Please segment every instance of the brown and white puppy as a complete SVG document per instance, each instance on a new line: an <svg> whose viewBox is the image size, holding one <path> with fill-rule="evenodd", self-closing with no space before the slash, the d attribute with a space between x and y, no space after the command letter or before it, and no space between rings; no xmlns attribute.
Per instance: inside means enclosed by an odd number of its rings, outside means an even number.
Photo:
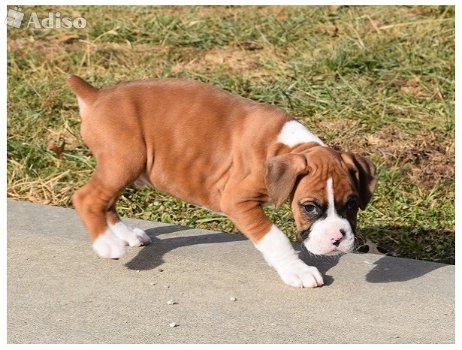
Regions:
<svg viewBox="0 0 462 350"><path fill-rule="evenodd" d="M95 88L76 76L69 76L68 85L77 96L82 121L81 135L98 162L91 180L74 194L73 203L88 230L94 249L99 256L107 258L119 258L124 254L126 245L137 246L151 243L150 239L142 229L127 227L116 214L115 202L126 186L134 182L146 183L161 191L186 201L227 215L261 252L268 263L275 268L284 282L294 287L314 287L323 285L323 279L316 267L308 266L299 259L288 239L265 215L262 206L270 201L278 207L289 198L299 233L307 249L315 254L328 254L352 251L358 208L364 209L369 201L376 185L375 166L363 157L349 153L340 153L328 147L302 125L280 109L231 94L201 82L185 80L156 80L134 81L100 89Z"/></svg>

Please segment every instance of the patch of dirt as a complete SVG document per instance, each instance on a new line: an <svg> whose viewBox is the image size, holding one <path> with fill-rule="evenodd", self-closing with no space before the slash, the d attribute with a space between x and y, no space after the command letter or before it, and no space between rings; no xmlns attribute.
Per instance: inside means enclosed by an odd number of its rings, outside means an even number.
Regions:
<svg viewBox="0 0 462 350"><path fill-rule="evenodd" d="M413 183L418 183L425 188L429 189L453 180L455 176L455 144L453 139L448 139L444 133L427 130L422 130L416 135L410 135L395 126L388 126L374 133L366 133L362 131L357 121L342 121L322 122L320 127L328 129L332 128L341 135L328 143L338 150L347 150L364 155L374 155L384 161L384 165L390 167L398 167L406 178Z"/></svg>
<svg viewBox="0 0 462 350"><path fill-rule="evenodd" d="M260 60L269 54L264 48L252 43L243 43L239 47L227 46L229 47L216 48L206 51L198 52L196 51L194 56L188 57L186 50L182 60L172 67L172 73L177 74L183 71L193 72L208 73L218 70L222 71L226 70L233 74L239 74L245 71L251 77L261 77L268 74L258 69Z"/></svg>
<svg viewBox="0 0 462 350"><path fill-rule="evenodd" d="M439 101L443 100L443 94L441 90L437 80L432 78L428 78L423 80L419 77L415 76L410 79L404 79L388 75L384 77L384 80L388 82L397 89L400 93L404 95L411 96L417 99L427 99L431 98Z"/></svg>
<svg viewBox="0 0 462 350"><path fill-rule="evenodd" d="M63 41L59 39L53 40L36 40L32 39L20 38L12 40L8 40L8 52L14 55L20 57L27 53L31 53L32 52L41 56L45 58L49 58L56 57L57 54L83 49L83 44L77 42L73 36L73 40L67 41Z"/></svg>

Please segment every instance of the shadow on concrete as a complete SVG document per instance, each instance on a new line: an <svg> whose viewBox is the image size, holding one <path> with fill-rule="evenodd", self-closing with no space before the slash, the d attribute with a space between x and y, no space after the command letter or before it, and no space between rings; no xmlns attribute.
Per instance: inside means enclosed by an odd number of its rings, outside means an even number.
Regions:
<svg viewBox="0 0 462 350"><path fill-rule="evenodd" d="M150 270L164 264L163 255L177 248L194 245L216 243L223 243L247 240L245 236L240 234L222 233L205 233L202 235L191 236L186 233L191 228L177 225L164 226L149 229L145 231L151 238L153 242L149 245L141 248L136 256L124 265L131 270ZM447 265L437 263L398 258L386 256L381 256L374 264L375 266L369 271L365 277L366 281L370 283L384 283L406 281L420 277L430 272ZM338 264L343 255L325 256L320 256L311 254L300 244L294 244L294 249L298 250L300 258L307 264L311 266L316 266L322 274L324 278L325 285L329 285L334 282L334 278L326 273ZM175 235L175 237L165 238L157 238L161 235L182 232L181 236Z"/></svg>
<svg viewBox="0 0 462 350"><path fill-rule="evenodd" d="M338 264L342 256L342 255L325 256L315 255L307 251L303 245L299 244L300 251L299 258L303 261L308 265L317 267L323 276L324 284L326 286L331 284L334 282L334 278L326 273Z"/></svg>
<svg viewBox="0 0 462 350"><path fill-rule="evenodd" d="M366 281L372 283L383 283L407 281L420 277L439 268L446 266L445 264L421 261L409 259L398 258L386 256L383 256L375 262L373 268L366 276Z"/></svg>
<svg viewBox="0 0 462 350"><path fill-rule="evenodd" d="M131 270L150 270L164 264L163 255L177 248L199 244L222 243L247 240L245 236L241 234L223 233L209 233L209 234L189 236L186 232L191 229L190 227L175 225L169 225L145 230L152 240L151 244L141 248L136 256L124 265ZM317 267L324 277L325 286L331 284L334 279L325 273L339 262L341 256L316 256L305 251L299 243L293 244L295 250L299 251L299 256L303 261L309 265ZM158 239L158 236L173 233L181 233L181 236L175 235L175 237Z"/></svg>
<svg viewBox="0 0 462 350"><path fill-rule="evenodd" d="M164 264L163 255L177 248L199 244L222 243L247 240L245 236L240 234L224 233L214 233L190 236L186 232L192 228L183 226L173 225L169 225L145 230L152 240L151 244L141 248L136 256L124 265L131 270L150 270ZM326 274L329 270L337 264L342 256L317 256L309 253L299 244L293 244L295 250L299 251L299 255L302 260L309 265L317 267L324 276L325 285L331 284L334 280L332 276ZM175 235L175 237L158 239L158 236L173 233L178 233L182 231L181 236Z"/></svg>
<svg viewBox="0 0 462 350"><path fill-rule="evenodd" d="M378 260L373 263L374 267L365 275L365 280L370 283L380 283L399 282L411 280L422 276L437 269L448 265L443 264L423 261L385 256L381 256ZM316 266L323 275L324 279L325 285L330 285L334 281L333 277L326 273L340 262L342 255L330 256L317 256L307 253L302 250L300 256L303 261L309 265Z"/></svg>
<svg viewBox="0 0 462 350"><path fill-rule="evenodd" d="M203 235L188 236L187 231L191 229L189 227L173 225L152 228L144 231L150 236L152 243L150 244L141 248L136 256L132 260L125 264L126 267L132 270L150 270L159 266L164 263L163 255L177 248L181 247L201 244L220 243L247 240L245 236L239 234L223 233L206 233ZM181 232L179 231L184 231L181 236L159 239L157 236L165 234Z"/></svg>

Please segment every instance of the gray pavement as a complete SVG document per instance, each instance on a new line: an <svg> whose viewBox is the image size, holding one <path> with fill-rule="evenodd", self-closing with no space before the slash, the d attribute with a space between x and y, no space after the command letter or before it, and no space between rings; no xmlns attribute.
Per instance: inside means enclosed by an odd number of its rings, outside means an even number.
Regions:
<svg viewBox="0 0 462 350"><path fill-rule="evenodd" d="M297 289L284 285L275 272L265 264L259 252L242 235L219 233L145 221L126 220L147 230L154 243L143 248L128 248L127 256L119 260L103 260L94 254L82 224L73 210L8 200L8 324L7 343L454 343L454 266L367 254L350 254L339 257L313 258L309 262L318 266L325 277L326 285L315 289ZM177 327L169 327L173 321Z"/></svg>

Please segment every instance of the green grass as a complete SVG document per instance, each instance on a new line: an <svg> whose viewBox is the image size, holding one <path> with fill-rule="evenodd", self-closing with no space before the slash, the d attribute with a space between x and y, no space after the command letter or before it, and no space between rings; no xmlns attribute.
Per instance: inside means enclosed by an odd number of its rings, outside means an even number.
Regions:
<svg viewBox="0 0 462 350"><path fill-rule="evenodd" d="M76 100L65 84L66 75L71 72L82 76L99 87L125 80L172 77L202 80L246 97L279 106L303 122L326 142L336 148L356 152L370 158L378 166L379 186L370 206L360 214L359 234L378 246L378 250L391 255L436 261L454 263L455 185L454 174L455 130L454 101L455 79L455 37L454 6L415 7L377 6L307 7L182 7L54 6L25 7L26 17L34 10L43 19L51 11L70 17L83 16L87 21L86 29L8 29L8 197L68 207L72 193L89 179L95 162L79 136L79 119ZM119 201L120 212L126 216L217 230L236 231L229 220L151 190L128 188ZM265 209L271 219L293 238L294 224L287 205L279 210ZM61 158L47 148L50 143L58 144L66 140Z"/></svg>

